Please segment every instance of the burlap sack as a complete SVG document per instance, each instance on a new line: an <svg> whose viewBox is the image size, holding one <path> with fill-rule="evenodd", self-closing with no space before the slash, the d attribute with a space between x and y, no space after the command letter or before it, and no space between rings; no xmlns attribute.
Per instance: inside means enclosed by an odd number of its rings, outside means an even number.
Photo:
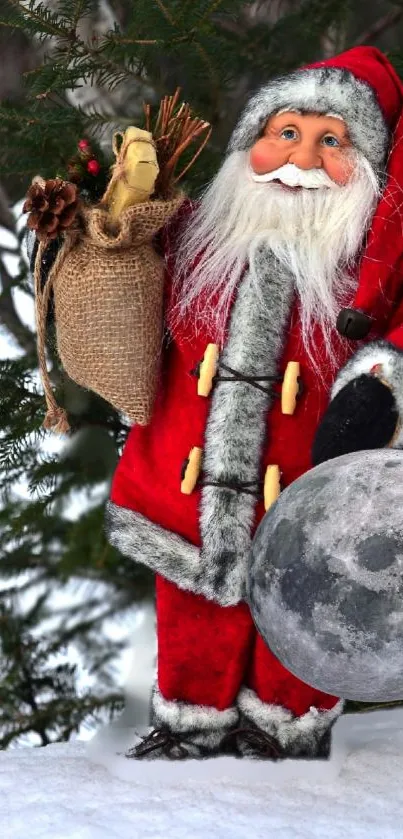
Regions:
<svg viewBox="0 0 403 839"><path fill-rule="evenodd" d="M43 426L61 432L69 429L66 413L56 404L47 374L44 353L44 334L47 308L51 287L54 293L57 348L63 366L70 378L84 387L97 393L134 422L144 425L150 420L157 386L163 322L163 262L153 248L152 238L184 200L182 195L168 201L149 201L131 206L123 211L113 232L109 229L107 212L97 207L83 210L83 232L67 234L65 243L49 275L45 288L40 290L40 279L36 278L38 351L48 410ZM38 273L42 254L38 253Z"/></svg>

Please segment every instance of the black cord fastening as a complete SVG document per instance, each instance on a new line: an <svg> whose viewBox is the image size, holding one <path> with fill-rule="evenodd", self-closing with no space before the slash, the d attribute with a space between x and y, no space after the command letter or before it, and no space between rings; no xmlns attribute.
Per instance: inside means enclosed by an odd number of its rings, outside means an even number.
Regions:
<svg viewBox="0 0 403 839"><path fill-rule="evenodd" d="M235 480L223 481L219 481L199 480L196 485L200 487L211 486L219 487L231 489L238 493L243 493L251 495L261 499L263 498L263 494L261 490L261 486L262 482L260 481L241 482ZM255 487L255 489L251 489L251 487Z"/></svg>
<svg viewBox="0 0 403 839"><path fill-rule="evenodd" d="M183 481L185 477L186 471L190 461L190 460L188 457L184 459L184 460L181 467L181 471L180 478L181 476L181 481Z"/></svg>
<svg viewBox="0 0 403 839"><path fill-rule="evenodd" d="M194 376L198 378L199 378L200 374L201 361L199 361L191 371L190 369L190 375Z"/></svg>
<svg viewBox="0 0 403 839"><path fill-rule="evenodd" d="M272 376L260 376L258 377L245 375L237 371L225 364L219 362L219 368L231 374L230 376L223 376L216 374L213 378L213 383L220 382L230 382L239 381L247 383L262 391L268 395L272 395L272 389L264 387L258 383L261 382L281 383L283 379L282 375Z"/></svg>
<svg viewBox="0 0 403 839"><path fill-rule="evenodd" d="M243 374L226 365L221 362L217 367L231 374L230 376L222 376L217 373L212 377L212 384L214 385L218 382L234 382L238 381L248 383L266 394L275 398L280 398L281 394L270 388L263 387L259 382L270 382L274 384L278 384L282 383L284 379L282 375L274 376L268 376L254 377ZM297 379L298 386L297 399L301 397L305 390L304 384L300 375ZM200 370L202 362L200 360L190 372L190 375L200 378Z"/></svg>
<svg viewBox="0 0 403 839"><path fill-rule="evenodd" d="M297 399L301 397L305 390L305 387L302 378L299 376L297 379L298 386Z"/></svg>

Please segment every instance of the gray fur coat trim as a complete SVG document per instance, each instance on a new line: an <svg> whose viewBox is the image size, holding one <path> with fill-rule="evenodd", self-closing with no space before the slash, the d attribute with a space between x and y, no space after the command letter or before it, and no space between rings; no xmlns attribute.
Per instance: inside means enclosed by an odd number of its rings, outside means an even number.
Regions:
<svg viewBox="0 0 403 839"><path fill-rule="evenodd" d="M232 314L228 339L220 360L237 371L250 376L276 376L291 310L293 287L292 279L267 250L263 249L256 256L253 265L241 284ZM222 382L218 381L214 390L205 435L203 472L207 479L214 482L256 482L262 491L263 479L261 461L267 430L267 416L273 400L272 396L242 381ZM201 547L201 562L212 589L220 599L228 591L232 602L244 595L246 564L250 549L257 497L225 487L205 486L202 491L200 511Z"/></svg>
<svg viewBox="0 0 403 839"><path fill-rule="evenodd" d="M166 530L134 511L120 507L109 501L106 508L105 526L109 542L124 554L146 565L183 589L202 595L224 606L234 605L245 598L246 570L258 497L224 486L203 486L201 494L200 514L201 550L176 534ZM251 376L276 376L285 341L294 295L293 278L274 258L270 251L262 248L256 255L248 272L241 283L231 314L228 340L221 356L222 361L238 372ZM267 418L274 396L242 381L218 382L214 389L206 428L203 455L203 479L215 483L256 482L258 492L264 488L261 461L267 430Z"/></svg>

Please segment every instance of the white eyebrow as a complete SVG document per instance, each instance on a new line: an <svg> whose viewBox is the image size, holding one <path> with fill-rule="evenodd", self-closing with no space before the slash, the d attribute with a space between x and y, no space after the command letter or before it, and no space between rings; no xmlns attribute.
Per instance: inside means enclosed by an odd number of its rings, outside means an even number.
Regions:
<svg viewBox="0 0 403 839"><path fill-rule="evenodd" d="M287 107L289 108L284 108L280 110L275 112L275 115L279 115L285 113L292 112L290 113L302 114L302 111L298 109Z"/></svg>
<svg viewBox="0 0 403 839"><path fill-rule="evenodd" d="M345 122L344 118L340 115L336 113L330 112L329 112L325 114L325 116L334 118L339 120L343 122Z"/></svg>
<svg viewBox="0 0 403 839"><path fill-rule="evenodd" d="M279 115L285 113L294 113L302 115L303 111L295 108L287 107L275 112L275 115ZM332 112L327 112L321 115L337 119L343 122L345 122L344 118L339 114Z"/></svg>

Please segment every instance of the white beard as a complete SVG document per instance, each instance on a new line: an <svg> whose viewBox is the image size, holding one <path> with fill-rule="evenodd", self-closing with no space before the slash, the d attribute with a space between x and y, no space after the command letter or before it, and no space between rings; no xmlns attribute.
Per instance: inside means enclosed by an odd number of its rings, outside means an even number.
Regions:
<svg viewBox="0 0 403 839"><path fill-rule="evenodd" d="M247 262L253 266L256 249L266 245L294 277L296 291L299 298L303 344L314 366L319 368L311 340L318 324L322 331L328 360L335 366L334 348L338 336L335 325L340 306L352 301L358 283L352 271L379 199L380 187L372 167L360 153L354 152L356 163L354 172L347 185L296 190L289 191L274 183L256 182L251 174L248 152L232 152L205 193L182 236L176 256L175 289L177 302L173 314L174 324L191 315L195 328L205 328L221 343L234 294ZM254 270L256 293L260 293L258 276ZM263 303L270 312L270 299Z"/></svg>

